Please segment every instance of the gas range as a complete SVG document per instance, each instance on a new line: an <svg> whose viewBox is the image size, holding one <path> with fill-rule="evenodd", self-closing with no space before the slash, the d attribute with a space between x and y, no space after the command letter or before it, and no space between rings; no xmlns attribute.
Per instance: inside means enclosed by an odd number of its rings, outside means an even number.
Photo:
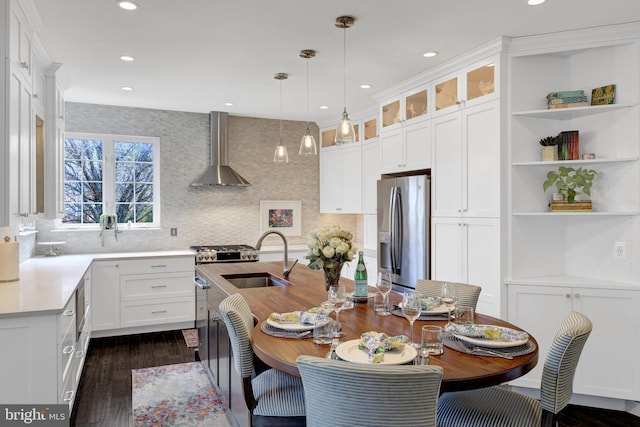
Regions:
<svg viewBox="0 0 640 427"><path fill-rule="evenodd" d="M255 248L248 245L204 245L200 246L191 246L190 248L196 252L196 264L218 263L231 262L256 262L259 258L259 252Z"/></svg>

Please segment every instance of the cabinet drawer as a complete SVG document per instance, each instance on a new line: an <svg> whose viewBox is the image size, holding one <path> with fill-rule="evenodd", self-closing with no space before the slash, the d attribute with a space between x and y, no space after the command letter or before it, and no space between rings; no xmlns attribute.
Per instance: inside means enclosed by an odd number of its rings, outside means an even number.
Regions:
<svg viewBox="0 0 640 427"><path fill-rule="evenodd" d="M71 377L71 367L73 359L77 349L76 344L76 340L75 323L70 325L63 337L62 341L58 345L58 371L59 387L66 382L69 377Z"/></svg>
<svg viewBox="0 0 640 427"><path fill-rule="evenodd" d="M130 275L124 275L120 277L121 297L122 301L160 297L174 297L189 296L194 293L194 287L192 282L193 276L193 270L189 273L142 274Z"/></svg>
<svg viewBox="0 0 640 427"><path fill-rule="evenodd" d="M121 303L121 327L131 327L169 323L188 321L194 321L195 317L195 299L192 295L191 297L167 299L161 300L158 299L151 302L147 301L129 301Z"/></svg>
<svg viewBox="0 0 640 427"><path fill-rule="evenodd" d="M163 273L170 272L189 271L193 273L195 270L195 257L157 257L155 258L146 258L125 260L119 261L120 271L120 275L135 274Z"/></svg>
<svg viewBox="0 0 640 427"><path fill-rule="evenodd" d="M75 293L71 297L69 303L65 307L60 315L58 315L58 324L57 328L58 332L58 337L57 342L60 343L72 323L75 325L76 319L76 302Z"/></svg>

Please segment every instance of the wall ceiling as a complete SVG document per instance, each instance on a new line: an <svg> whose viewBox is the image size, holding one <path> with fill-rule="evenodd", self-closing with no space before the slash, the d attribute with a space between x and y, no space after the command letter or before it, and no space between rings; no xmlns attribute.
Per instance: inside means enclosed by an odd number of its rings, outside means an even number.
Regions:
<svg viewBox="0 0 640 427"><path fill-rule="evenodd" d="M346 31L347 56L346 67L346 105L351 114L375 106L372 96L377 92L500 36L521 36L635 21L640 20L640 0L549 0L541 6L526 6L526 0L247 0L222 1L218 0L135 0L141 7L130 13L117 7L115 0L29 0L34 2L43 22L37 34L52 61L63 63L70 85L66 93L67 101L197 112L226 111L234 115L325 122L338 119L343 109L343 31L334 26L337 16L352 15L357 19L354 27ZM310 114L306 114L306 60L298 56L301 49L315 49L318 55L309 61L309 98ZM279 72L289 73L289 79L282 82L283 106L280 114L280 83L272 77ZM441 52L436 58L425 58L422 54L431 50ZM127 64L118 58L122 55L132 55L136 60ZM371 83L372 89L359 89L361 83ZM123 92L121 86L131 86L133 91ZM330 109L320 110L319 105L328 105Z"/></svg>

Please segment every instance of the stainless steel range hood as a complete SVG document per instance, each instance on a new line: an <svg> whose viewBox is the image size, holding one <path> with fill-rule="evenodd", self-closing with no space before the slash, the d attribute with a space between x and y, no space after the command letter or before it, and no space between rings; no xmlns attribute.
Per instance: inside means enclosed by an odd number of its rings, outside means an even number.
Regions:
<svg viewBox="0 0 640 427"><path fill-rule="evenodd" d="M247 186L251 184L228 165L228 113L211 111L210 114L210 164L201 176L191 184L192 187L213 186Z"/></svg>

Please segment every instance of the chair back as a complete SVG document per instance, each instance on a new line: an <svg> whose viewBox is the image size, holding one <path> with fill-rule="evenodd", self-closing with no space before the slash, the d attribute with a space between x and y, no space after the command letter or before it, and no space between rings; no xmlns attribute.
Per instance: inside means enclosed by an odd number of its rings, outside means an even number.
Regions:
<svg viewBox="0 0 640 427"><path fill-rule="evenodd" d="M437 426L437 404L443 371L441 367L430 365L404 365L400 366L359 364L304 355L297 358L297 365L303 382L306 406L307 427L326 426L421 426Z"/></svg>
<svg viewBox="0 0 640 427"><path fill-rule="evenodd" d="M455 285L458 292L458 300L455 305L474 307L474 312L482 289L480 286L468 284L433 280L421 279L416 281L416 291L431 297L440 297L442 294L442 282L451 283Z"/></svg>
<svg viewBox="0 0 640 427"><path fill-rule="evenodd" d="M249 306L245 299L239 294L233 294L223 300L218 307L222 318L227 328L234 357L234 368L241 378L250 378L254 372L254 355L252 347L252 335L254 327L253 317Z"/></svg>
<svg viewBox="0 0 640 427"><path fill-rule="evenodd" d="M541 388L541 404L543 409L556 414L564 408L572 397L574 374L583 348L592 330L592 322L582 313L573 311L565 318L556 335L553 343L546 357L543 369Z"/></svg>

